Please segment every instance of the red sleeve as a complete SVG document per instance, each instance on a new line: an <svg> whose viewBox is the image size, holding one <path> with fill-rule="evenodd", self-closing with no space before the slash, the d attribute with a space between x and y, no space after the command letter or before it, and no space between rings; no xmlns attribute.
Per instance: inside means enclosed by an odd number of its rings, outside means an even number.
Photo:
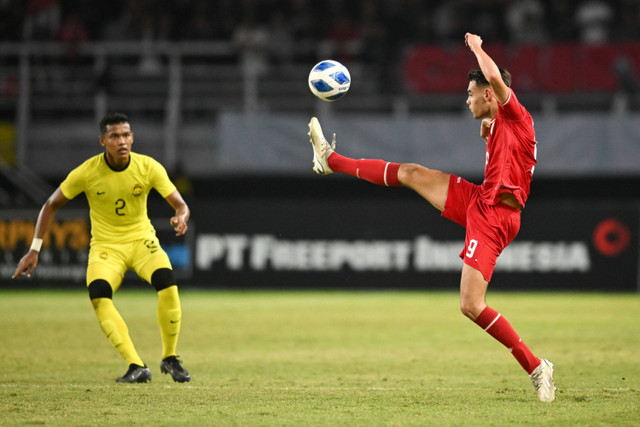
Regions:
<svg viewBox="0 0 640 427"><path fill-rule="evenodd" d="M522 120L526 117L527 113L526 109L521 105L516 96L513 90L510 87L509 92L509 96L504 104L499 104L499 113L507 120Z"/></svg>

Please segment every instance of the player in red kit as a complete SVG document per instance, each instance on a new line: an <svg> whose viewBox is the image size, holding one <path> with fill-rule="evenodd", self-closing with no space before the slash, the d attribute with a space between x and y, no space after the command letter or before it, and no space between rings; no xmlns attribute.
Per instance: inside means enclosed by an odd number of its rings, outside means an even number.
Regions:
<svg viewBox="0 0 640 427"><path fill-rule="evenodd" d="M485 296L499 254L515 237L519 231L521 211L526 203L536 162L536 143L532 117L520 103L511 87L511 76L507 71L498 67L482 48L482 38L469 32L465 36L465 44L476 57L480 68L468 73L467 104L475 119L482 119L480 133L486 144L486 159L483 184L473 184L457 176L410 163L401 164L371 159L353 159L342 156L335 151L335 137L330 145L324 137L318 120L314 117L309 124L309 134L314 152L314 170L321 175L337 172L349 174L376 184L388 186L406 186L413 189L440 211L442 215L466 228L465 246L460 255L463 260L460 288L461 312L509 349L518 362L529 375L541 402L551 402L556 398L553 377L553 366L549 361L536 357L520 338L508 321L498 312L485 304Z"/></svg>

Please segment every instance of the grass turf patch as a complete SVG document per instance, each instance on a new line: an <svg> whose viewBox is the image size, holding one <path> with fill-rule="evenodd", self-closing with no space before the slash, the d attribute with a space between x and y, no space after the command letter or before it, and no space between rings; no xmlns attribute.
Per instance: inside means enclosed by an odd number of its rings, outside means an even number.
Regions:
<svg viewBox="0 0 640 427"><path fill-rule="evenodd" d="M0 354L6 366L0 373L0 422L4 425L17 424L84 425L90 424L191 425L637 425L640 421L640 296L632 294L489 293L488 303L503 314L537 355L550 359L556 367L557 401L549 405L538 402L530 380L506 349L459 313L457 294L449 292L253 292L182 291L183 323L178 350L193 378L188 384L176 384L159 370L161 346L156 318L156 299L153 291L128 291L125 287L113 299L127 323L138 352L154 372L151 384L117 384L113 381L127 370L124 362L102 334L85 291L1 291L0 296L2 343Z"/></svg>

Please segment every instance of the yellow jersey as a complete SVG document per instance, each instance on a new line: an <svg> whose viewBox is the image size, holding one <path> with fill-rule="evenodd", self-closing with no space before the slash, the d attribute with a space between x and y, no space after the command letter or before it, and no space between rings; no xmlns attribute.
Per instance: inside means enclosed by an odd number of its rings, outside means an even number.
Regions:
<svg viewBox="0 0 640 427"><path fill-rule="evenodd" d="M90 210L92 242L108 242L117 243L128 242L144 238L155 232L147 213L147 201L149 192L153 187L164 198L177 189L169 178L165 169L159 162L148 156L131 152L129 163L125 169L118 171L111 169L106 160L106 152L90 158L69 173L65 180L59 186L66 199L72 199L82 192L86 195Z"/></svg>

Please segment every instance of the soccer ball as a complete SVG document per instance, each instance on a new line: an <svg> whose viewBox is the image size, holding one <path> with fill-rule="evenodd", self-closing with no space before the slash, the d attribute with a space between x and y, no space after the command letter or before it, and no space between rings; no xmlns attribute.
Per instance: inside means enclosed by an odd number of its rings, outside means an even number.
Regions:
<svg viewBox="0 0 640 427"><path fill-rule="evenodd" d="M330 102L335 101L341 98L346 94L350 87L351 79L348 69L342 64L333 60L323 60L313 67L309 75L308 82L311 92L321 100Z"/></svg>

